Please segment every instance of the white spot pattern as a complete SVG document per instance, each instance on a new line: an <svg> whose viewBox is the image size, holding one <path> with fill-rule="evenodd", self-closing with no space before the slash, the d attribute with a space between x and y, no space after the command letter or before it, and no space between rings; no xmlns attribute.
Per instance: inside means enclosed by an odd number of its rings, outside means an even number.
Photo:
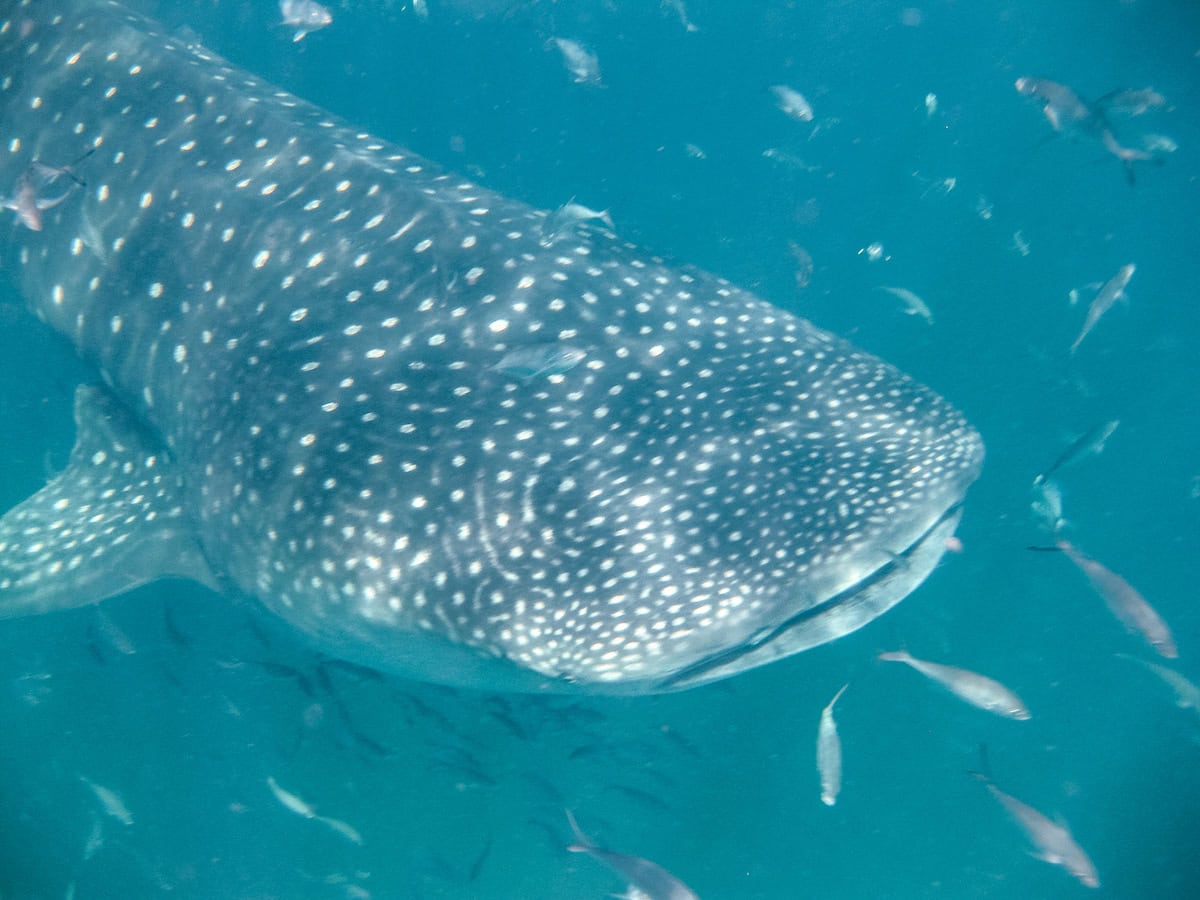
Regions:
<svg viewBox="0 0 1200 900"><path fill-rule="evenodd" d="M72 253L21 258L21 278L50 323L94 351L116 394L144 419L182 466L188 507L220 572L301 628L374 643L372 655L413 674L403 635L424 631L566 685L651 685L752 639L886 569L958 503L981 463L981 443L959 413L888 365L714 277L676 270L597 230L540 245L541 214L447 174L402 150L343 128L297 100L102 7L86 23L48 26L24 79L0 83L0 119L20 123L0 172L28 164L28 143L102 148L84 173L95 188L63 205L47 235ZM149 514L177 516L176 484L144 460L124 473L112 457L95 462L113 488L99 525L64 518L76 498L58 495L64 514L36 523L10 513L0 527L0 571L15 554L35 580L55 562L70 568L85 533L104 533L109 545ZM514 350L545 348L549 366L530 377L496 369ZM583 363L555 367L554 349L584 348ZM183 61L161 66L165 45Z"/></svg>

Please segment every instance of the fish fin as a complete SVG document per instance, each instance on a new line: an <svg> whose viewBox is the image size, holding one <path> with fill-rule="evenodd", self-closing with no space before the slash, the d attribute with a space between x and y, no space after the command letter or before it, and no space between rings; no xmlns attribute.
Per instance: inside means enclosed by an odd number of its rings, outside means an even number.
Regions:
<svg viewBox="0 0 1200 900"><path fill-rule="evenodd" d="M171 459L115 398L101 388L80 386L75 395L76 442L66 469L30 498L0 517L0 619L92 604L169 574L191 578L214 588L217 584L189 527L181 505L182 484Z"/></svg>

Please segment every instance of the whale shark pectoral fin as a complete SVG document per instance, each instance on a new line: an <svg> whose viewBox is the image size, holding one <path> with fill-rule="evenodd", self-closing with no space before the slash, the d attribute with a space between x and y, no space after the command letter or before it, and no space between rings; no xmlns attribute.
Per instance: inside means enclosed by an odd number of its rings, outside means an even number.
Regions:
<svg viewBox="0 0 1200 900"><path fill-rule="evenodd" d="M67 468L38 492L0 518L0 619L95 603L161 577L173 575L195 579L211 587L217 586L182 509L182 485L173 462L122 405L102 389L81 385L75 394L76 441Z"/></svg>

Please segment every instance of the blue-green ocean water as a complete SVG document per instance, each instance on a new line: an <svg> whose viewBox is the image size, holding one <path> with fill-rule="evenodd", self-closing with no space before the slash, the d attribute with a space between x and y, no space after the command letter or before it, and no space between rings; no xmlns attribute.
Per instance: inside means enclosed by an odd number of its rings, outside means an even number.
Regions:
<svg viewBox="0 0 1200 900"><path fill-rule="evenodd" d="M756 898L1058 898L1088 893L1064 872L1031 858L1020 832L967 771L986 742L998 785L1048 814L1061 816L1098 866L1104 897L1167 900L1200 897L1200 720L1148 671L1116 654L1155 657L1117 622L1065 558L1024 549L1051 540L1030 510L1030 481L1081 431L1112 418L1121 423L1105 451L1062 474L1070 539L1131 581L1169 622L1181 650L1176 669L1200 682L1200 229L1200 6L1189 0L842 2L686 0L687 31L676 7L649 0L429 0L427 20L399 1L341 0L330 27L293 44L273 1L148 0L139 7L196 36L235 63L374 132L534 205L551 209L571 199L611 211L621 234L657 253L717 272L885 357L954 401L983 433L989 456L959 531L964 547L892 613L842 641L717 685L666 697L578 701L496 697L330 671L338 704L316 679L316 657L285 630L189 583L159 583L96 608L0 623L0 898L96 898L601 898L625 886L594 860L567 852L566 806L602 845L658 860L708 900ZM72 439L72 387L93 377L0 286L0 508L15 506L64 464ZM1152 131L1179 144L1127 185L1121 166L1095 142L1053 139L1036 103L1012 88L1021 75L1054 78L1093 98L1117 88L1155 87L1169 106L1117 124L1127 144ZM1004 721L969 707L874 654L903 645L916 654L986 672L1017 690L1034 714L1029 722ZM846 680L852 684L837 708L846 775L837 806L821 805L813 754L819 710ZM1131 261L1138 265L1129 294L1070 355L1092 289ZM576 38L598 53L604 86L574 84L548 38ZM362 833L362 846L277 804L266 777ZM811 124L784 117L767 88L783 82L805 93L815 112ZM104 817L80 775L121 792L135 824ZM936 323L909 316L878 285L904 285L928 301ZM809 286L798 288L792 242L815 261ZM880 241L888 258L872 263L860 250ZM101 846L84 852L98 821Z"/></svg>

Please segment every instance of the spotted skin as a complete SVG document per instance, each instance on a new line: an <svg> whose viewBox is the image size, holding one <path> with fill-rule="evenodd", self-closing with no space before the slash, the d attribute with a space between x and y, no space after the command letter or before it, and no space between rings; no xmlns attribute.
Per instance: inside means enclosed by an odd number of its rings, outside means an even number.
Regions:
<svg viewBox="0 0 1200 900"><path fill-rule="evenodd" d="M645 693L703 684L835 638L870 621L910 592L936 564L982 461L981 440L955 409L889 365L709 274L670 266L607 234L586 229L548 249L539 243L545 216L351 127L105 0L17 0L0 26L0 58L16 62L0 79L0 184L11 184L36 160L58 166L95 148L78 173L87 186L45 213L42 231L0 223L0 256L35 312L72 341L105 386L80 390L78 452L59 479L0 520L0 614L19 615L93 602L164 574L186 574L231 594L252 595L330 652L411 677L498 689ZM577 366L528 379L504 371L511 354L556 343L588 349ZM63 580L61 567L77 557L75 581Z"/></svg>

